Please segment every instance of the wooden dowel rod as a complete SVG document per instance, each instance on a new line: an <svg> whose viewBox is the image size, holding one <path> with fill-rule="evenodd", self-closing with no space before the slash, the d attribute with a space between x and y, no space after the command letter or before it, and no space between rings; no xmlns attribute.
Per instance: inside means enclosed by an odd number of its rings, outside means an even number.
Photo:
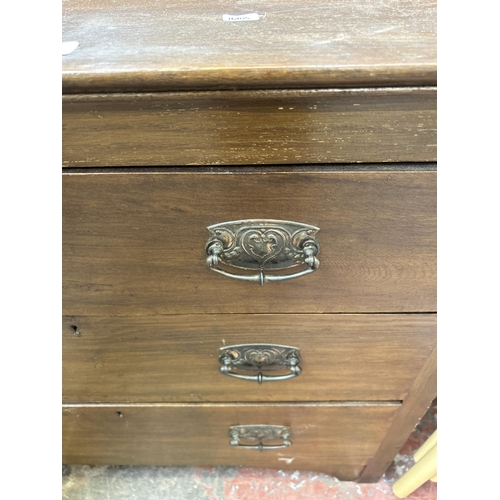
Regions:
<svg viewBox="0 0 500 500"><path fill-rule="evenodd" d="M414 460L416 464L429 450L431 450L437 443L437 429L426 441L414 454Z"/></svg>
<svg viewBox="0 0 500 500"><path fill-rule="evenodd" d="M394 495L399 498L404 498L415 490L428 480L437 475L437 445L430 450L405 474L397 481L394 484L392 488Z"/></svg>

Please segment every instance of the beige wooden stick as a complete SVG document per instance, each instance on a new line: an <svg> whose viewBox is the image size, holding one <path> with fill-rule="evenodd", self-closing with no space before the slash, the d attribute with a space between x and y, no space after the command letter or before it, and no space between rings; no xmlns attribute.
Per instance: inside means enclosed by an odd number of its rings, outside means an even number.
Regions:
<svg viewBox="0 0 500 500"><path fill-rule="evenodd" d="M437 474L434 476L430 479L432 482L437 482Z"/></svg>
<svg viewBox="0 0 500 500"><path fill-rule="evenodd" d="M416 464L430 449L432 449L437 443L437 429L414 454L414 460Z"/></svg>
<svg viewBox="0 0 500 500"><path fill-rule="evenodd" d="M394 495L399 498L403 498L410 494L428 480L437 475L437 445L430 450L407 472L399 480L395 482L392 488Z"/></svg>

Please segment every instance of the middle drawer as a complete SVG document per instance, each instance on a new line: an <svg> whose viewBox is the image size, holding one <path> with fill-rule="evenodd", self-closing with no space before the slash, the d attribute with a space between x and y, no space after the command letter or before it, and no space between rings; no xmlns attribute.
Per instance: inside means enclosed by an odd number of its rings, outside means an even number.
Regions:
<svg viewBox="0 0 500 500"><path fill-rule="evenodd" d="M434 314L380 315L209 315L181 316L169 315L100 317L96 316L67 316L63 318L63 401L68 402L116 402L120 403L262 401L379 401L402 400L435 345L436 318ZM299 349L301 374L289 379L262 383L223 376L219 357L222 347L241 344L265 344L293 346Z"/></svg>

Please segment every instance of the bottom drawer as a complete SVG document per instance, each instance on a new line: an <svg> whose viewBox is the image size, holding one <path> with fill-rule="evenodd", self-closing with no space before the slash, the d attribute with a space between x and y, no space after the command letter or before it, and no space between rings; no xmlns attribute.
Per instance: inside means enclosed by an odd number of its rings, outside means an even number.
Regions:
<svg viewBox="0 0 500 500"><path fill-rule="evenodd" d="M359 476L368 459L373 456L386 433L399 404L395 403L376 404L366 403L308 403L302 404L172 404L86 405L63 405L63 464L198 466L240 466L317 471L333 475L342 480L353 480ZM290 445L282 448L257 450L231 445L230 427L260 425L288 426ZM263 446L280 446L284 439L262 439ZM257 446L258 442L242 436L238 444Z"/></svg>

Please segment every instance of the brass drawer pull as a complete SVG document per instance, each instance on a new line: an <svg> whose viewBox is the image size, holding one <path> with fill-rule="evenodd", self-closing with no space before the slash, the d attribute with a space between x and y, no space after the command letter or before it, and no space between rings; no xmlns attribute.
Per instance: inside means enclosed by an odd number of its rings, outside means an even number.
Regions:
<svg viewBox="0 0 500 500"><path fill-rule="evenodd" d="M220 368L220 372L225 375L245 380L254 381L259 383L286 380L296 377L303 371L299 365L301 360L298 348L289 346L266 344L242 344L240 345L227 346L220 349L222 352L219 357L219 361L222 365ZM277 370L281 370L287 367L291 373L284 375L277 375L271 376L262 374L262 370L270 371ZM234 368L246 371L257 371L257 375L247 375L233 372Z"/></svg>
<svg viewBox="0 0 500 500"><path fill-rule="evenodd" d="M250 449L255 449L260 451L285 448L292 444L289 439L291 429L285 426L269 425L239 425L230 427L229 435L231 438L230 445L241 448ZM265 445L261 442L264 440L277 440L279 439L283 439L283 443L279 445ZM259 441L258 445L248 445L240 444L240 440Z"/></svg>
<svg viewBox="0 0 500 500"><path fill-rule="evenodd" d="M221 223L207 227L210 236L205 248L208 257L206 262L208 268L223 275L234 279L260 283L261 287L267 282L288 280L310 274L319 268L320 262L316 256L319 254L319 244L315 235L320 229L310 225L288 221L283 221L263 219L252 219ZM219 267L220 264L245 270L259 270L258 274L245 275L232 273ZM306 264L307 268L292 274L268 274L268 271L278 271Z"/></svg>

